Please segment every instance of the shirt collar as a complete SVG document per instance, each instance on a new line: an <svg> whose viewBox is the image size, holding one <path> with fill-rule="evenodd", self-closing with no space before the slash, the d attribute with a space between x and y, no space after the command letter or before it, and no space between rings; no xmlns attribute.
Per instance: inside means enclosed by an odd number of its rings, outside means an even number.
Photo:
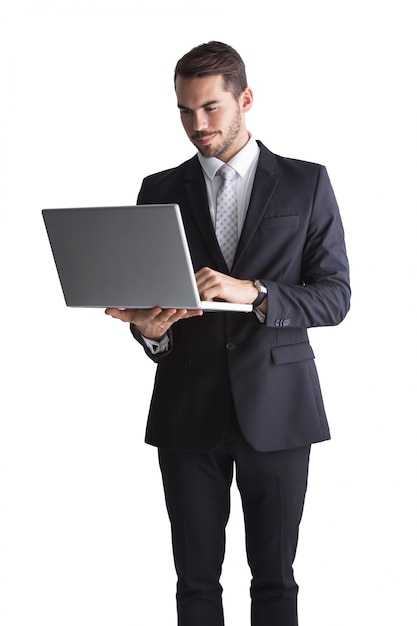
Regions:
<svg viewBox="0 0 417 626"><path fill-rule="evenodd" d="M227 163L234 168L239 175L243 178L247 172L250 166L259 153L259 147L256 141L250 133L249 136L249 140L245 146ZM216 157L205 157L198 151L198 159L205 173L211 181L213 180L218 170L225 163Z"/></svg>

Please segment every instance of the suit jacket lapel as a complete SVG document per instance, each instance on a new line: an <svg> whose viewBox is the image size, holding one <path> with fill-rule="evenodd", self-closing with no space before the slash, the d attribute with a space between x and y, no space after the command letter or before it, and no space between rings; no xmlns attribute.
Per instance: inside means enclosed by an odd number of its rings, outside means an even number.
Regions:
<svg viewBox="0 0 417 626"><path fill-rule="evenodd" d="M274 155L258 141L261 150L249 205L246 218L238 244L233 267L234 269L246 250L267 208L273 193L277 185L279 180L277 163Z"/></svg>
<svg viewBox="0 0 417 626"><path fill-rule="evenodd" d="M201 236L207 243L216 260L218 270L228 273L227 266L219 246L217 240L208 205L207 192L203 173L199 162L197 156L190 160L185 176L185 189L190 213L193 217L196 223Z"/></svg>

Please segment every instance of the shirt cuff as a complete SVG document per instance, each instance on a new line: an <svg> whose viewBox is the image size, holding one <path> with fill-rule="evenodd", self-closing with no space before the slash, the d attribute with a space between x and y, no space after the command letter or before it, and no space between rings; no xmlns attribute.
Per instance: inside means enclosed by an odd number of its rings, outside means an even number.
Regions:
<svg viewBox="0 0 417 626"><path fill-rule="evenodd" d="M153 354L156 354L167 350L169 345L169 339L167 334L161 339L163 340L159 341L152 340L142 336L143 340L145 344L150 350Z"/></svg>
<svg viewBox="0 0 417 626"><path fill-rule="evenodd" d="M265 323L266 315L257 308L256 309L255 307L254 312L260 323Z"/></svg>

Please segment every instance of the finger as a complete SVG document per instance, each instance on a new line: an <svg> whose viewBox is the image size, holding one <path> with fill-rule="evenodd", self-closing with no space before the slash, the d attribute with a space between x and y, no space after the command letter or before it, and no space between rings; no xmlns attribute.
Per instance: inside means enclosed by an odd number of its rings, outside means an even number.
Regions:
<svg viewBox="0 0 417 626"><path fill-rule="evenodd" d="M202 312L199 308L198 310L179 309L173 315L168 318L168 324L172 324L181 319L186 319L192 317L197 316L202 314Z"/></svg>
<svg viewBox="0 0 417 626"><path fill-rule="evenodd" d="M151 319L160 323L165 323L167 324L173 322L180 312L181 310L174 309L170 308L172 309L159 309L159 313L156 313Z"/></svg>
<svg viewBox="0 0 417 626"><path fill-rule="evenodd" d="M188 310L187 312L187 316L192 317L197 316L199 316L203 315L203 310L201 309L197 309L193 310Z"/></svg>
<svg viewBox="0 0 417 626"><path fill-rule="evenodd" d="M127 310L123 310L115 308L106 308L105 310L105 314L117 319L124 321L126 321L127 317L129 314Z"/></svg>
<svg viewBox="0 0 417 626"><path fill-rule="evenodd" d="M202 276L208 272L214 271L207 267L204 267L202 268L195 273L196 277L198 276Z"/></svg>
<svg viewBox="0 0 417 626"><path fill-rule="evenodd" d="M185 319L196 316L202 315L202 309L193 310L181 309L172 311L172 310L165 310L161 313L160 320L165 326L170 326L181 319Z"/></svg>
<svg viewBox="0 0 417 626"><path fill-rule="evenodd" d="M203 315L203 313L202 309L194 309L192 310L186 310L185 314L181 317L184 319L199 316Z"/></svg>
<svg viewBox="0 0 417 626"><path fill-rule="evenodd" d="M197 288L201 292L214 287L218 284L219 280L217 276L211 272L209 273L205 273L196 278Z"/></svg>
<svg viewBox="0 0 417 626"><path fill-rule="evenodd" d="M212 269L207 267L202 267L195 275L197 283L204 283L205 281L212 280L216 277L219 273Z"/></svg>
<svg viewBox="0 0 417 626"><path fill-rule="evenodd" d="M111 316L124 322L135 323L141 323L142 321L151 320L155 318L163 310L159 307L152 309L127 309L109 308L105 309L105 313Z"/></svg>

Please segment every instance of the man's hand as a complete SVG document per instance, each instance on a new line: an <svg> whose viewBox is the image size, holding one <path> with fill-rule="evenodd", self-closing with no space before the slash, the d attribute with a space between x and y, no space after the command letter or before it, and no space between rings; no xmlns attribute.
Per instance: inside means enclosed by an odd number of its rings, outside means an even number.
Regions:
<svg viewBox="0 0 417 626"><path fill-rule="evenodd" d="M163 309L159 307L149 309L126 309L122 310L108 307L105 311L106 314L121 321L134 324L143 337L157 341L161 340L172 325L179 320L202 315L202 310L172 309Z"/></svg>
<svg viewBox="0 0 417 626"><path fill-rule="evenodd" d="M142 336L150 340L160 341L175 322L180 320L203 315L202 310L173 309L163 309L159 306L151 309L125 309L109 308L105 309L106 314L122 321L134 324ZM246 304L251 304L257 298L258 292L252 280L237 279L205 267L196 273L197 286L201 300L211 301L218 300ZM266 300L258 308L266 310Z"/></svg>
<svg viewBox="0 0 417 626"><path fill-rule="evenodd" d="M252 280L240 280L221 273L206 267L204 267L196 273L197 285L201 300L224 300L230 302L245 304L251 304L258 297L258 292Z"/></svg>

